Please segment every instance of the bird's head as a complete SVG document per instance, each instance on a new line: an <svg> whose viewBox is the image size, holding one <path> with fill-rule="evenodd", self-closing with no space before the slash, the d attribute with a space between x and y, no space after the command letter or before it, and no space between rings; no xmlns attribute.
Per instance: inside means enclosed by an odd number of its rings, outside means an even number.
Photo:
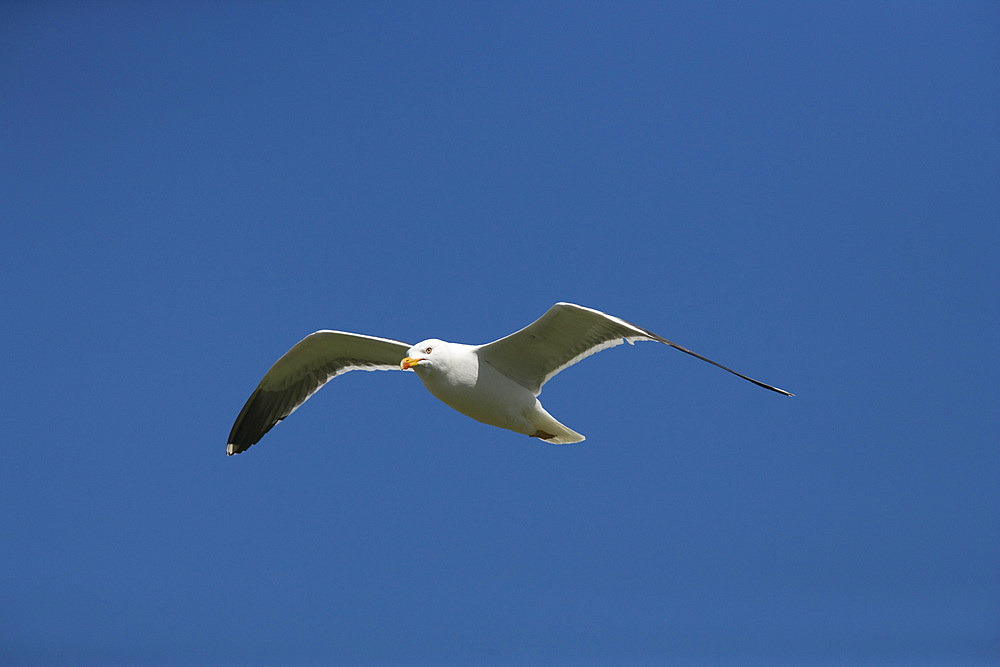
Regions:
<svg viewBox="0 0 1000 667"><path fill-rule="evenodd" d="M442 357L447 343L438 339L428 339L416 344L409 349L406 356L400 363L400 368L403 370L415 369L418 365L422 368L430 368L434 367L436 361Z"/></svg>

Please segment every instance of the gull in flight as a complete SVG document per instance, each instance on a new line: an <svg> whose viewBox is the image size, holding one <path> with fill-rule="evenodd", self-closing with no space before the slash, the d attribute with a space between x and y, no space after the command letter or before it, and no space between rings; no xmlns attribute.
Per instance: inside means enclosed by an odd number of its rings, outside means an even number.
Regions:
<svg viewBox="0 0 1000 667"><path fill-rule="evenodd" d="M259 441L273 426L291 414L331 378L352 370L413 370L433 395L458 411L478 421L557 444L581 442L585 437L560 423L544 409L537 398L544 384L564 369L597 352L627 342L658 341L736 375L759 386L789 396L793 394L741 374L640 327L599 311L568 303L558 303L532 324L499 340L478 346L429 339L412 346L400 341L340 331L322 330L309 335L284 354L266 373L238 415L228 439L227 454L241 453Z"/></svg>

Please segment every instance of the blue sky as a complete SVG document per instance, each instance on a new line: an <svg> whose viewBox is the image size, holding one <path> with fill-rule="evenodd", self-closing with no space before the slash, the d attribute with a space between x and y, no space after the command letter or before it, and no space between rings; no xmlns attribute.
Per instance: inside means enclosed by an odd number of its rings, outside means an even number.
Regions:
<svg viewBox="0 0 1000 667"><path fill-rule="evenodd" d="M1000 464L997 249L1000 245L1000 13L995 3L26 3L0 7L0 172L4 457L0 472L0 661L41 663L792 664L990 664L1000 659ZM659 344L614 348L567 370L544 389L545 408L588 441L559 448L469 420L438 402L408 373L351 373L331 383L244 455L225 457L226 436L242 404L272 362L305 334L326 327L413 341L431 337L478 344L508 334L564 299L618 315L797 396L784 399Z"/></svg>

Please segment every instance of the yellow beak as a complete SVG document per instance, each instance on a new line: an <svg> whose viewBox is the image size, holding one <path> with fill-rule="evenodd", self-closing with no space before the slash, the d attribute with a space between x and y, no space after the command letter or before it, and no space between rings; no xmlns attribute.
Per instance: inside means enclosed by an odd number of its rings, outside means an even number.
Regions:
<svg viewBox="0 0 1000 667"><path fill-rule="evenodd" d="M407 356L400 362L400 366L401 370L407 370L416 365L424 359L420 358L414 358Z"/></svg>

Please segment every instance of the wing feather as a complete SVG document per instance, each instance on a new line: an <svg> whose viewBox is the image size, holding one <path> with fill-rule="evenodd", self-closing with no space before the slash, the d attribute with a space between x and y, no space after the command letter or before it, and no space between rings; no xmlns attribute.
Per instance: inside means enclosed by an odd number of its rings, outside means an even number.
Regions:
<svg viewBox="0 0 1000 667"><path fill-rule="evenodd" d="M410 345L399 341L340 331L322 330L309 335L286 352L267 372L238 415L228 439L227 454L240 453L259 441L273 426L291 414L328 381L339 374L354 370L397 370Z"/></svg>
<svg viewBox="0 0 1000 667"><path fill-rule="evenodd" d="M660 342L707 362L764 388L790 396L790 393L748 377L638 326L596 310L569 303L557 303L535 322L510 335L480 347L479 356L502 373L537 394L546 382L564 369L599 351L625 343L647 340Z"/></svg>

